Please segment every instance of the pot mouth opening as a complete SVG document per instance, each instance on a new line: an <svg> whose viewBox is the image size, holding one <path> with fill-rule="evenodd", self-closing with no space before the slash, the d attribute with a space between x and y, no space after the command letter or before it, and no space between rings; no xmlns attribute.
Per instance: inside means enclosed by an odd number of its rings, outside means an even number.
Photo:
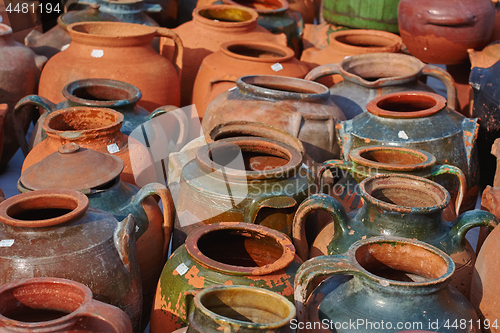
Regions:
<svg viewBox="0 0 500 333"><path fill-rule="evenodd" d="M142 37L148 35L153 35L156 33L152 27L136 24L120 22L109 22L103 21L101 22L79 22L71 24L67 27L68 32L75 32L84 35L90 35L104 37L109 37L115 39L121 38L122 39L127 37L132 38Z"/></svg>
<svg viewBox="0 0 500 333"><path fill-rule="evenodd" d="M91 106L124 106L138 102L142 96L140 90L134 86L124 82L104 79L86 79L72 82L63 89L63 94L65 98L79 104Z"/></svg>
<svg viewBox="0 0 500 333"><path fill-rule="evenodd" d="M53 132L85 132L108 129L108 128L120 125L123 121L123 116L122 114L111 109L86 107L73 107L56 111L47 117L43 127L48 133Z"/></svg>
<svg viewBox="0 0 500 333"><path fill-rule="evenodd" d="M301 79L286 77L262 75L242 76L237 81L237 85L239 89L245 92L249 92L269 98L275 97L279 99L296 99L305 100L310 99L325 100L329 98L330 94L329 89L324 85L311 81Z"/></svg>
<svg viewBox="0 0 500 333"><path fill-rule="evenodd" d="M283 0L225 0L225 2L242 6L250 8L262 14L271 14L279 12L286 11L289 7L288 2Z"/></svg>
<svg viewBox="0 0 500 333"><path fill-rule="evenodd" d="M416 118L430 116L440 111L446 107L446 99L443 97L434 93L420 92L400 92L378 97L370 101L367 105L367 111L375 115L383 117L400 118Z"/></svg>
<svg viewBox="0 0 500 333"><path fill-rule="evenodd" d="M251 61L268 62L275 62L284 61L294 56L293 50L264 42L231 42L222 45L221 50L226 54L234 58Z"/></svg>
<svg viewBox="0 0 500 333"><path fill-rule="evenodd" d="M218 23L239 23L255 21L257 17L256 13L248 10L244 8L240 8L233 6L222 6L217 5L213 6L202 7L198 9L195 9L195 13L205 19Z"/></svg>
<svg viewBox="0 0 500 333"><path fill-rule="evenodd" d="M351 160L360 164L380 168L385 170L402 171L416 170L431 167L436 161L434 156L424 151L399 147L371 146L373 147L361 148L353 150L350 155Z"/></svg>
<svg viewBox="0 0 500 333"><path fill-rule="evenodd" d="M359 30L350 30L346 31L340 31L332 36L334 40L338 42L349 46L365 48L378 49L383 49L393 47L398 47L401 43L400 37L389 33L377 31L375 34L373 31Z"/></svg>

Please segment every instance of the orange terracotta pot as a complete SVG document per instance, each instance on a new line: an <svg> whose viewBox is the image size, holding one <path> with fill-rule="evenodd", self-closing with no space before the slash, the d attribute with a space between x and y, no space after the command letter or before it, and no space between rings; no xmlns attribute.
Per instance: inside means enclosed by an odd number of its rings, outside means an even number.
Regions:
<svg viewBox="0 0 500 333"><path fill-rule="evenodd" d="M61 92L66 85L78 79L93 78L100 78L113 79L130 83L141 90L143 97L137 104L151 111L163 105L180 105L180 88L179 77L181 73L183 53L182 42L174 32L165 28L151 27L137 24L117 22L80 22L69 25L67 29L72 41L70 45L66 50L55 55L46 64L40 78L39 95L57 104L65 100ZM175 43L175 50L172 57L172 62L156 52L150 44L155 35L161 37L161 45L168 39L172 39Z"/></svg>
<svg viewBox="0 0 500 333"><path fill-rule="evenodd" d="M196 106L198 113L202 118L209 103L220 94L236 86L236 82L239 77L247 75L278 75L298 78L302 78L308 73L308 67L294 57L294 51L290 48L269 42L249 41L232 41L222 45L219 51L207 56L203 61L195 81L193 92L193 102Z"/></svg>

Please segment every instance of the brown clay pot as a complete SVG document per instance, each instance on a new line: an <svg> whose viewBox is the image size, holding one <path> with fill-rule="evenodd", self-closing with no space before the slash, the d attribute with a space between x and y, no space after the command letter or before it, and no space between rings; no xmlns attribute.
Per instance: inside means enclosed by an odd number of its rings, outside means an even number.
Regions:
<svg viewBox="0 0 500 333"><path fill-rule="evenodd" d="M153 165L148 149L136 140L121 133L120 128L124 118L122 114L111 109L86 107L73 107L55 111L48 115L43 124L43 130L47 133L47 138L34 147L26 157L23 164L22 172L32 165L42 160L49 155L57 151L64 144L73 142L84 148L89 148L104 153L109 153L120 158L124 162L125 166L120 178L124 181L131 184L146 184L155 181L155 174L149 172Z"/></svg>
<svg viewBox="0 0 500 333"><path fill-rule="evenodd" d="M69 25L67 29L72 41L69 47L63 52L58 53L50 59L41 74L40 81L39 95L57 104L65 100L61 92L66 85L78 79L93 78L100 78L113 79L129 83L137 87L142 92L143 97L137 104L151 111L163 105L180 105L180 88L179 79L181 75L183 52L182 43L178 35L168 29L129 23L113 22L81 22ZM151 40L156 36L161 37L160 46L164 43L166 39L172 39L175 43L175 50L172 57L172 62L154 51L151 45Z"/></svg>
<svg viewBox="0 0 500 333"><path fill-rule="evenodd" d="M478 0L474 1L464 0L443 0L439 1L429 0L416 1L410 0L401 0L398 9L398 19L400 35L410 53L424 62L450 65L461 63L467 59L467 49L471 48L479 50L487 44L491 37L493 31L495 16L494 7L491 0Z"/></svg>
<svg viewBox="0 0 500 333"><path fill-rule="evenodd" d="M97 332L132 333L132 325L126 313L116 307L93 299L92 291L86 286L80 283L65 279L48 277L22 280L6 284L0 287L0 330L8 332L18 332L23 333L44 331L45 332Z"/></svg>
<svg viewBox="0 0 500 333"><path fill-rule="evenodd" d="M215 52L204 59L195 81L193 91L193 104L195 104L199 115L203 117L207 107L212 100L220 94L236 86L236 82L239 77L247 75L276 75L299 78L303 78L308 73L308 67L294 57L294 52L290 48L269 42L257 41L232 41L222 45L219 51Z"/></svg>

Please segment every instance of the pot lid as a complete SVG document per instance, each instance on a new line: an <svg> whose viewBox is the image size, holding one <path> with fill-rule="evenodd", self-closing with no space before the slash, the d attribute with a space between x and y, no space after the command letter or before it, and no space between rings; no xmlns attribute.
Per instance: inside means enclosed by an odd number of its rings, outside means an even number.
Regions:
<svg viewBox="0 0 500 333"><path fill-rule="evenodd" d="M69 143L60 147L58 151L51 154L39 162L26 169L22 174L20 180L23 185L29 189L33 190L50 189L56 188L69 189L81 191L89 190L109 182L120 175L124 167L123 161L117 157L102 153L89 149L79 147L76 143Z"/></svg>
<svg viewBox="0 0 500 333"><path fill-rule="evenodd" d="M77 11L72 11L61 15L58 19L58 23L62 28L66 30L67 26L73 23L79 22L96 21L103 21L122 22L122 20L114 16L100 11L100 5L94 2L90 5L88 9Z"/></svg>

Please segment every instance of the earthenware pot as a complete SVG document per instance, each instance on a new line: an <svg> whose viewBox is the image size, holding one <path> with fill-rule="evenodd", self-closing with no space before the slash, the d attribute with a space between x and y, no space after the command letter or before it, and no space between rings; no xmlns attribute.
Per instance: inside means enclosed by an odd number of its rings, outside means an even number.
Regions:
<svg viewBox="0 0 500 333"><path fill-rule="evenodd" d="M477 118L469 119L446 106L446 100L437 94L426 92L409 92L393 93L373 99L366 106L367 111L350 120L338 123L338 136L343 156L345 160L352 149L369 146L395 146L420 149L434 155L438 164L448 164L460 168L467 178L467 188L462 205L462 212L475 208L479 188L478 159L476 143L476 137L479 125ZM443 184L450 189L458 189L458 184L449 184L454 179L443 179ZM456 193L451 192L452 198L456 197Z"/></svg>
<svg viewBox="0 0 500 333"><path fill-rule="evenodd" d="M304 223L306 217L312 210L319 209L327 211L334 219L333 225L324 228L317 237L309 256L344 253L355 241L380 235L388 235L416 239L433 245L441 249L451 256L457 267L450 283L468 298L470 293L470 283L476 254L464 236L469 229L480 226L486 226L492 229L498 224L493 214L478 210L466 212L448 225L442 218L442 211L450 203L450 196L444 187L427 179L415 176L390 174L382 174L367 178L360 183L360 190L364 204L359 210L355 210L348 217L340 203L331 197L323 194L313 195L300 205L294 219L294 243L297 248L297 252L302 259L307 259L309 249L305 238Z"/></svg>
<svg viewBox="0 0 500 333"><path fill-rule="evenodd" d="M409 0L401 0L398 9L398 19L400 35L409 52L423 62L441 64L459 64L468 58L467 49L475 49L479 50L486 46L493 32L495 16L494 7L491 0L477 0L473 1L461 0L443 0L439 1L427 0L416 2Z"/></svg>
<svg viewBox="0 0 500 333"><path fill-rule="evenodd" d="M83 194L72 190L52 189L19 194L0 203L0 237L4 243L0 255L0 260L4 269L0 271L0 284L8 283L27 278L40 277L63 277L82 283L91 289L97 300L111 304L124 310L130 318L135 332L139 332L142 302L142 289L134 239L135 219L130 215L120 223L110 214L100 210L89 208L89 199Z"/></svg>
<svg viewBox="0 0 500 333"><path fill-rule="evenodd" d="M447 72L436 66L425 64L414 57L402 54L374 53L369 54L354 55L335 64L330 64L319 66L310 71L304 79L313 81L328 75L340 75L343 81L330 87L331 100L340 107L349 120L364 112L369 101L379 96L401 91L434 91L418 79L422 76L429 76L440 80L446 86L448 106L454 110L456 103L456 87L453 79Z"/></svg>
<svg viewBox="0 0 500 333"><path fill-rule="evenodd" d="M193 91L193 104L195 104L199 115L203 116L209 103L220 94L236 86L236 82L239 77L247 75L272 75L277 74L288 77L302 78L308 73L308 67L303 63L296 59L293 52L290 48L269 42L257 41L232 41L222 45L219 51L212 53L203 60L195 81Z"/></svg>
<svg viewBox="0 0 500 333"><path fill-rule="evenodd" d="M281 233L263 226L245 223L223 222L204 226L189 235L185 243L174 252L165 265L157 289L157 294L152 312L150 329L151 333L170 332L186 325L190 307L186 306L187 290L198 290L214 285L249 285L274 291L284 296L289 300L293 300L293 284L295 273L302 262L295 254L295 250L289 238Z"/></svg>
<svg viewBox="0 0 500 333"><path fill-rule="evenodd" d="M469 301L454 288L449 285L455 266L449 256L437 248L419 241L396 237L384 236L359 241L353 244L345 254L313 258L304 263L297 273L295 281L295 299L298 321L303 323L325 321L333 326L328 325L327 332L373 332L384 326L383 331L396 332L406 323L411 323L413 328L428 328L431 323L439 322L435 328L442 332L477 332L477 327L470 327L477 324L478 317ZM338 275L327 280L310 293L310 286L316 277ZM464 320L467 324L457 328L451 326L453 322ZM450 324L449 328L443 326L447 320ZM342 323L353 324L342 327Z"/></svg>
<svg viewBox="0 0 500 333"><path fill-rule="evenodd" d="M300 79L276 76L255 75L242 77L237 80L237 89L223 93L214 99L207 108L202 124L204 132L221 123L236 120L241 120L262 122L287 132L297 137L303 142L307 154L317 163L321 163L328 159L335 158L339 153L338 146L335 136L335 125L337 121L345 119L344 115L336 105L329 100L330 94L327 88L320 84ZM233 112L236 108L240 112Z"/></svg>
<svg viewBox="0 0 500 333"><path fill-rule="evenodd" d="M137 104L151 111L163 105L180 105L180 88L179 79L181 74L183 51L182 43L178 35L168 29L129 23L113 22L81 22L69 25L67 29L72 41L69 47L63 52L58 53L50 59L41 74L40 81L39 95L55 103L60 103L65 99L61 92L67 84L79 79L92 78L103 78L124 81L138 87L144 96ZM161 37L160 46L164 44L166 38L175 41L175 51L171 61L155 52L151 45L151 40L156 36Z"/></svg>
<svg viewBox="0 0 500 333"><path fill-rule="evenodd" d="M0 287L0 329L5 332L36 332L40 331L51 332L67 331L90 332L104 331L116 333L132 333L132 325L126 313L116 307L93 299L92 291L86 286L80 283L65 279L48 277L22 280L6 284Z"/></svg>

